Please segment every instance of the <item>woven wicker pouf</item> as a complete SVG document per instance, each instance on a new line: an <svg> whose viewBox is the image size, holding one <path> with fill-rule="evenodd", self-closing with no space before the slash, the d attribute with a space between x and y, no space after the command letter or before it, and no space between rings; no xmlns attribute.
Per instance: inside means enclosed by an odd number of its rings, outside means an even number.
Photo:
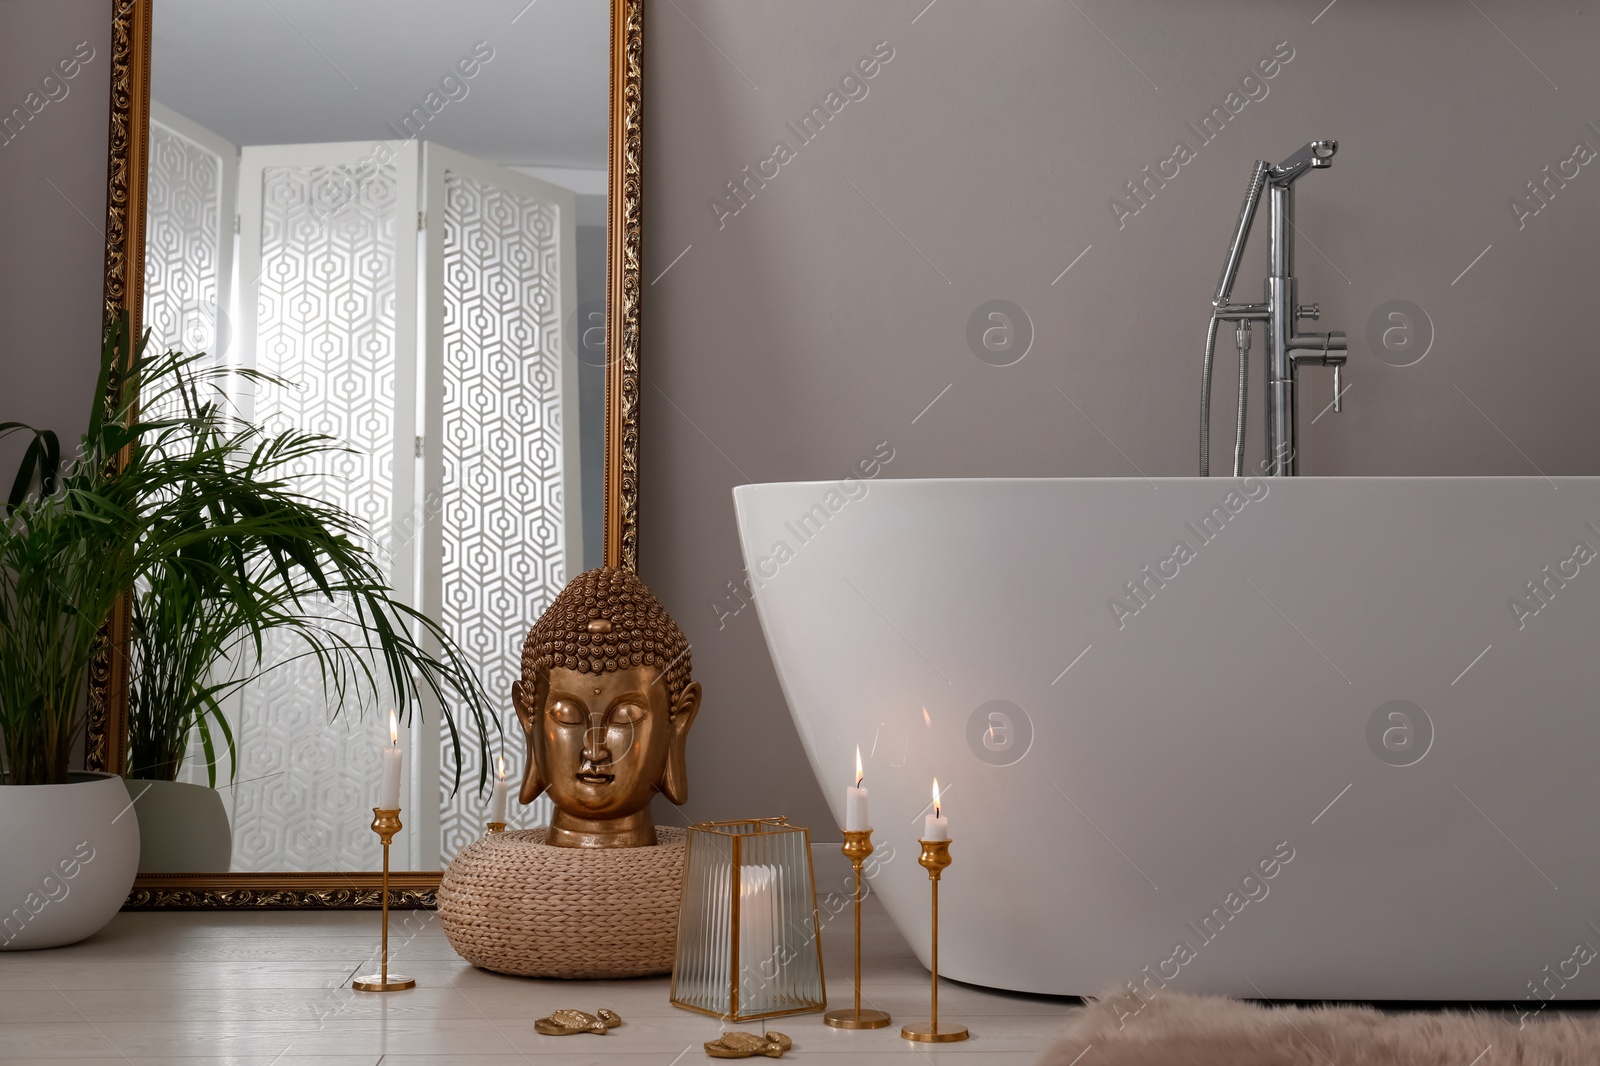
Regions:
<svg viewBox="0 0 1600 1066"><path fill-rule="evenodd" d="M464 848L444 873L437 895L438 914L449 943L464 959L481 968L521 976L567 978L615 978L669 973L673 966L686 839L684 829L656 827L656 847L596 849L546 846L543 828L490 834Z"/></svg>

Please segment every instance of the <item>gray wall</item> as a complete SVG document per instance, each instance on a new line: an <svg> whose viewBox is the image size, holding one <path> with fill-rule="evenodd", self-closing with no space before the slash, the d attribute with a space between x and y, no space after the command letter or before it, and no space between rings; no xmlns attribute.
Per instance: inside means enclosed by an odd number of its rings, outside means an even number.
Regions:
<svg viewBox="0 0 1600 1066"><path fill-rule="evenodd" d="M64 441L73 441L85 428L98 367L106 202L110 13L107 0L10 0L0 5L0 121L0 165L0 324L5 338L0 348L0 420L22 420L63 433ZM55 65L86 41L94 53L72 78L62 78ZM21 442L13 439L0 446L0 478L8 489ZM19 121L14 108L28 117Z"/></svg>
<svg viewBox="0 0 1600 1066"><path fill-rule="evenodd" d="M1302 300L1322 303L1321 329L1347 330L1351 345L1344 413L1324 415L1301 436L1305 474L1600 474L1594 410L1600 374L1592 328L1600 163L1567 164L1578 142L1600 151L1600 14L1552 3L1456 2L1169 0L1055 2L678 0L649 8L646 30L642 555L644 575L687 630L706 697L692 745L690 818L782 813L837 837L792 728L753 609L738 610L727 584L744 578L729 490L740 482L837 478L882 440L895 448L887 477L1189 475L1194 473L1201 344L1210 297L1253 159L1280 159L1314 137L1341 140L1335 165L1298 185ZM1032 320L1033 346L1015 366L988 366L968 346L968 316L991 298L1012 301ZM881 41L894 55L808 144L790 129ZM1375 354L1368 332L1394 299L1412 303L1424 356ZM1226 456L1231 438L1232 336L1220 357L1214 451ZM1549 167L1569 175L1536 216L1518 218L1509 203ZM773 155L779 140L795 154L741 204L724 187ZM1140 206L1124 188L1171 157L1182 140L1194 154ZM1235 294L1259 299L1265 227L1258 227ZM1307 421L1332 397L1328 371L1306 372ZM1207 144L1192 129L1215 107L1227 120ZM1272 79L1240 83L1284 41ZM1262 455L1257 418L1248 456Z"/></svg>
<svg viewBox="0 0 1600 1066"><path fill-rule="evenodd" d="M5 340L0 346L0 421L20 421L55 430L69 447L85 429L98 371L104 267L109 83L110 8L106 0L11 0L0 4L0 324ZM8 490L26 438L16 434L0 443L0 483ZM62 59L73 76L63 77ZM73 762L81 761L81 740Z"/></svg>
<svg viewBox="0 0 1600 1066"><path fill-rule="evenodd" d="M783 812L829 836L830 819L801 755L752 610L739 610L726 585L743 579L729 489L740 482L839 476L881 440L896 449L885 476L1191 474L1200 341L1211 289L1251 160L1281 157L1314 136L1343 141L1335 166L1301 185L1302 254L1303 298L1323 303L1321 326L1352 334L1346 412L1323 417L1302 440L1306 471L1337 474L1598 473L1591 409L1600 371L1588 333L1600 170L1588 164L1521 228L1507 201L1572 156L1577 140L1600 149L1596 16L1568 6L1341 0L1312 23L1322 5L1223 0L1082 4L905 2L679 0L650 8L646 28L644 574L687 629L708 695L693 743L691 818ZM8 387L0 413L77 433L93 381L101 271L107 61L104 0L10 0L0 5L0 111L10 112L80 40L92 41L97 57L0 152L0 364ZM1001 369L979 362L966 343L967 317L986 299L1008 299L1028 313L1036 338L1022 362ZM1379 361L1364 338L1375 311L1399 298L1425 309L1437 338L1423 361L1400 369ZM808 145L788 130L881 40L895 55ZM1295 57L1205 146L1189 131L1283 40ZM783 139L796 156L721 229L708 202ZM1185 139L1197 155L1119 230L1108 202ZM1259 235L1238 292L1257 291ZM1228 426L1226 373L1217 399L1219 452Z"/></svg>

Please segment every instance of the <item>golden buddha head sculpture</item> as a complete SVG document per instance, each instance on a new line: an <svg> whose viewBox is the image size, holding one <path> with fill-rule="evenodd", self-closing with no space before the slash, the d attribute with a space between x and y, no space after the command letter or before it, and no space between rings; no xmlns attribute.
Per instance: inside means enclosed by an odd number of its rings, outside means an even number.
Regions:
<svg viewBox="0 0 1600 1066"><path fill-rule="evenodd" d="M649 804L658 790L675 804L687 800L686 741L701 701L701 686L691 680L690 648L682 632L647 588L630 570L601 567L580 574L560 593L530 631L523 648L521 679L512 685L513 701L529 747L519 800L526 805L548 790L555 808L546 840L552 845L571 847L628 847L652 845L657 841Z"/></svg>

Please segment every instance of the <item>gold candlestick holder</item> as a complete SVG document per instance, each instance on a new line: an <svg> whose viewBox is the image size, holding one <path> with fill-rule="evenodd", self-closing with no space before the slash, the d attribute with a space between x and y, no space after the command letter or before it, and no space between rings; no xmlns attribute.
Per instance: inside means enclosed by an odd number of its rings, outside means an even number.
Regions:
<svg viewBox="0 0 1600 1066"><path fill-rule="evenodd" d="M416 984L415 979L401 974L390 974L388 970L388 929L390 846L393 838L402 827L398 809L373 808L374 818L370 826L380 837L383 851L381 911L382 915L381 968L379 973L366 975L353 979L351 985L354 990L370 992L386 992L413 988Z"/></svg>
<svg viewBox="0 0 1600 1066"><path fill-rule="evenodd" d="M853 1009L840 1009L827 1012L824 1016L825 1025L842 1029L876 1029L890 1025L891 1017L887 1012L869 1008L864 1010L861 1005L861 936L862 870L864 861L875 850L871 840L871 828L864 830L844 830L845 841L841 850L851 862L854 873L855 889L855 964L854 978L855 992Z"/></svg>
<svg viewBox="0 0 1600 1066"><path fill-rule="evenodd" d="M965 1027L940 1030L938 1018L938 992L939 984L938 961L939 927L938 894L941 872L951 864L948 840L939 841L919 840L921 851L917 862L929 872L932 905L931 1000L931 1021L924 1023L915 1023L902 1026L902 1038L918 1042L953 1042L967 1039L970 1033Z"/></svg>
<svg viewBox="0 0 1600 1066"><path fill-rule="evenodd" d="M506 823L502 821L491 821L487 823L487 834L496 834L503 833L506 828Z"/></svg>

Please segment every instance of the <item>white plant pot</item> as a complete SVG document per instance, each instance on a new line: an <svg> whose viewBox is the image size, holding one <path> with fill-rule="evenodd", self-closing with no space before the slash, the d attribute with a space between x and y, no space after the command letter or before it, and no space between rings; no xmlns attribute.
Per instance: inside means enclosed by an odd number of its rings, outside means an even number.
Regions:
<svg viewBox="0 0 1600 1066"><path fill-rule="evenodd" d="M231 826L225 804L219 792L204 785L183 782L132 779L125 783L135 802L141 842L138 872L146 873L227 872L231 863L232 840Z"/></svg>
<svg viewBox="0 0 1600 1066"><path fill-rule="evenodd" d="M96 933L120 910L132 886L139 860L139 825L123 780L118 776L99 773L72 773L69 783L52 785L0 785L0 949L13 950L53 947L74 943Z"/></svg>

